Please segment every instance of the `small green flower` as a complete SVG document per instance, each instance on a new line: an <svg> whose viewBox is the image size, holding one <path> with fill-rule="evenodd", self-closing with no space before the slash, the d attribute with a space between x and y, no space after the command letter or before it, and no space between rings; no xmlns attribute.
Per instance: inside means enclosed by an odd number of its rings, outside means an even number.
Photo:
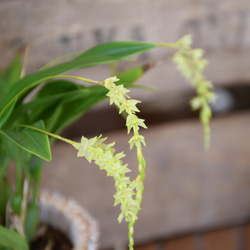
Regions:
<svg viewBox="0 0 250 250"><path fill-rule="evenodd" d="M113 77L111 77L107 78L104 82L104 86L108 89L114 85L116 85L114 83L120 80L115 76Z"/></svg>
<svg viewBox="0 0 250 250"><path fill-rule="evenodd" d="M135 131L138 132L139 128L139 127L143 127L143 128L147 129L147 127L144 122L144 119L141 119L137 117L137 116L133 114L129 114L127 117L126 121L126 125L128 130L128 135L133 127L134 132Z"/></svg>
<svg viewBox="0 0 250 250"><path fill-rule="evenodd" d="M146 145L145 140L143 136L138 134L136 134L129 140L130 148L131 150L135 144L136 147L140 147L140 146L142 143L145 147Z"/></svg>
<svg viewBox="0 0 250 250"><path fill-rule="evenodd" d="M177 68L184 77L196 90L197 96L193 98L190 102L192 109L196 110L200 108L200 118L202 122L203 126L204 134L204 143L206 148L210 147L208 144L209 140L208 139L210 135L209 123L211 116L209 105L210 103L214 102L215 98L215 94L209 89L213 89L211 82L207 81L203 75L203 71L205 67L208 63L207 60L203 59L204 51L200 49L191 49L190 46L192 41L191 37L186 37L182 38L184 39L179 40L176 44L177 53L173 56L173 62L176 64Z"/></svg>
<svg viewBox="0 0 250 250"><path fill-rule="evenodd" d="M132 99L133 100L128 100L124 101L120 107L119 113L121 113L125 110L128 114L132 114L136 112L139 112L139 110L136 106L139 102L140 104L140 101Z"/></svg>

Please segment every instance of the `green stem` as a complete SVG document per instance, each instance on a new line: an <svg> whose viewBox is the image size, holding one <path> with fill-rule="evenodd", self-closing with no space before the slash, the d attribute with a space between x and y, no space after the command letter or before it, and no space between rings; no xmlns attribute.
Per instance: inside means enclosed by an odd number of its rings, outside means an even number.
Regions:
<svg viewBox="0 0 250 250"><path fill-rule="evenodd" d="M30 189L31 179L29 175L27 178L28 179L25 179L23 187L23 197L21 205L21 211L20 218L21 224L24 230L25 226L25 223L27 214L27 210L29 199Z"/></svg>
<svg viewBox="0 0 250 250"><path fill-rule="evenodd" d="M158 47L171 48L176 49L177 47L178 46L174 43L157 43Z"/></svg>
<svg viewBox="0 0 250 250"><path fill-rule="evenodd" d="M134 227L135 221L130 221L128 227L128 229L129 233L128 231L129 241L129 250L134 250L134 241L133 237L134 231Z"/></svg>
<svg viewBox="0 0 250 250"><path fill-rule="evenodd" d="M58 75L56 76L51 76L51 78L69 78L77 80L79 80L93 84L96 84L103 85L103 83L98 81L93 80L88 78L81 77L68 75Z"/></svg>
<svg viewBox="0 0 250 250"><path fill-rule="evenodd" d="M141 145L139 146L137 146L137 154L138 164L138 170L139 174L137 178L135 179L139 182L140 182L139 190L137 190L136 197L138 204L141 204L144 190L144 186L145 172L146 163L142 153L142 149ZM133 250L134 242L133 236L135 220L131 220L128 226L129 233L128 231L129 243L129 250ZM136 216L138 214L139 210L137 210L136 212Z"/></svg>
<svg viewBox="0 0 250 250"><path fill-rule="evenodd" d="M43 168L42 164L40 167L39 165L39 173L38 178L35 178L33 184L33 191L31 203L34 204L36 203L38 196L40 188L41 176L41 172Z"/></svg>
<svg viewBox="0 0 250 250"><path fill-rule="evenodd" d="M22 167L20 163L21 162L19 158L20 158L20 151L17 152L18 157L17 155L18 158L16 162L15 161L16 167L16 193L18 197L19 195L19 198L22 194Z"/></svg>
<svg viewBox="0 0 250 250"><path fill-rule="evenodd" d="M113 62L111 63L110 64L110 72L111 76L113 76L117 74L117 62Z"/></svg>
<svg viewBox="0 0 250 250"><path fill-rule="evenodd" d="M20 127L24 127L37 131L52 137L67 143L71 145L75 144L76 142L69 139L63 137L59 135L54 134L44 130L28 125L20 125Z"/></svg>
<svg viewBox="0 0 250 250"><path fill-rule="evenodd" d="M0 167L0 183L1 181L4 177L5 177L7 168L9 163L9 161L7 158L2 164Z"/></svg>

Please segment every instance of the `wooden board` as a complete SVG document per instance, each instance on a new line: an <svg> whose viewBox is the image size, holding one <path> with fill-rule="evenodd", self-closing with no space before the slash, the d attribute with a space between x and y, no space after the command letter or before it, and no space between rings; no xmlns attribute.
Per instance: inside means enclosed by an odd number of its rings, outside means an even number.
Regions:
<svg viewBox="0 0 250 250"><path fill-rule="evenodd" d="M200 123L195 120L179 123L164 124L157 126L151 126L144 134L146 138L147 146L144 150L147 162L147 167L144 198L142 204L142 209L139 214L139 219L135 227L135 237L137 244L157 238L192 232L202 229L206 230L219 226L223 226L244 221L250 214L250 148L249 144L250 138L250 112L213 119L212 124L212 138L211 149L208 153L203 150L202 131ZM43 186L51 190L57 190L67 196L72 196L90 211L99 221L101 230L100 243L103 248L114 246L127 242L127 223L117 223L119 207L113 207L113 199L114 189L113 180L95 166L89 165L85 160L76 157L76 151L68 145L58 143L54 148L52 162L46 164L43 180ZM129 151L127 143L128 137L121 132L108 133L110 142L116 140L117 151L125 151L128 157L126 161L136 174L137 165L135 154Z"/></svg>
<svg viewBox="0 0 250 250"><path fill-rule="evenodd" d="M16 49L29 41L30 47L29 73L36 70L51 60L66 53L87 49L102 42L118 40L136 40L158 42L173 42L177 40L183 35L189 33L193 34L195 46L201 47L207 51L207 58L211 61L206 73L208 78L217 84L225 84L233 82L249 82L250 78L250 4L248 0L223 0L219 1L215 0L196 1L190 0L165 1L159 0L152 1L130 0L110 0L106 1L98 0L93 1L87 0L74 0L70 1L56 0L45 0L41 1L31 0L13 0L5 1L1 0L0 5L0 51L1 55L0 68L3 68L13 55ZM157 61L157 67L139 82L145 85L157 87L162 91L174 92L188 88L185 82L180 76L169 61L169 53L163 49L159 49L139 57L139 61ZM107 66L96 69L91 69L78 73L98 80L102 80L109 74ZM157 99L157 93L139 90L140 97L146 99L150 97Z"/></svg>

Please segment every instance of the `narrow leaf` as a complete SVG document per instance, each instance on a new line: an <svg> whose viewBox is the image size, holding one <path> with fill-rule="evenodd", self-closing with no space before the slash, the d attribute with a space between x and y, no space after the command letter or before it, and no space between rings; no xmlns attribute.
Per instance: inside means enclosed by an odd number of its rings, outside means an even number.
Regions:
<svg viewBox="0 0 250 250"><path fill-rule="evenodd" d="M19 80L21 76L22 66L22 60L21 62L22 54L22 50L21 50L17 52L14 58L9 67L7 67L4 71L0 73L1 77L8 83L8 86L10 86L18 80Z"/></svg>
<svg viewBox="0 0 250 250"><path fill-rule="evenodd" d="M13 102L19 97L30 89L41 83L49 80L53 78L57 75L66 72L74 70L80 68L89 67L102 64L109 63L115 61L120 60L124 58L153 48L157 46L156 44L145 43L139 42L112 42L106 44L100 45L87 51L73 60L72 61L60 64L45 70L40 71L25 77L16 82L13 87L9 93L0 104L0 119Z"/></svg>
<svg viewBox="0 0 250 250"><path fill-rule="evenodd" d="M136 54L140 53L153 48L157 46L157 44L151 43L140 42L130 41L119 41L115 42L111 42L102 44L90 49L82 54L79 58L87 56L106 56L119 57L120 59Z"/></svg>
<svg viewBox="0 0 250 250"><path fill-rule="evenodd" d="M50 161L51 159L51 154L48 136L44 134L34 130L27 128L25 128L20 131L10 130L0 130L0 134L1 133L16 144L17 145L27 151L45 160ZM37 122L33 126L40 129L45 130L44 123L41 121Z"/></svg>
<svg viewBox="0 0 250 250"><path fill-rule="evenodd" d="M120 79L118 83L119 84L129 84L129 85L134 83L135 82L146 73L149 69L153 67L155 65L152 63L149 63L142 65L126 70L122 72L117 75L117 78Z"/></svg>
<svg viewBox="0 0 250 250"><path fill-rule="evenodd" d="M27 243L23 237L17 233L6 228L2 226L0 226L0 246L1 246L14 250L29 250L28 244Z"/></svg>
<svg viewBox="0 0 250 250"><path fill-rule="evenodd" d="M3 125L7 120L11 114L12 111L14 107L16 102L14 101L7 107L8 108L3 111L5 112L2 112L2 116L0 118L0 129Z"/></svg>

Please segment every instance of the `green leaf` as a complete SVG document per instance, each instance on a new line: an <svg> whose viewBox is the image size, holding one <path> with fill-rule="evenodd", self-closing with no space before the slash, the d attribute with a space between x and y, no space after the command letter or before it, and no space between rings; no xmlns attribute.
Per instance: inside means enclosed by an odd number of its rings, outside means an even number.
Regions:
<svg viewBox="0 0 250 250"><path fill-rule="evenodd" d="M21 50L17 52L12 62L9 67L2 72L0 74L3 79L8 83L8 87L12 86L16 81L20 79L22 70L22 55Z"/></svg>
<svg viewBox="0 0 250 250"><path fill-rule="evenodd" d="M0 74L0 103L6 95L8 91L8 83L4 80L2 76Z"/></svg>
<svg viewBox="0 0 250 250"><path fill-rule="evenodd" d="M99 86L81 87L81 89L78 85L78 90L67 93L61 103L57 101L54 106L51 107L48 105L50 112L54 111L54 112L48 120L45 120L46 126L48 130L54 133L59 131L74 121L86 111L97 103L107 98L107 91L105 87ZM122 84L127 87L131 86L132 87L135 81L137 81L150 67L147 65L141 65L127 70L118 74L118 78L121 80L116 83L118 84ZM47 117L38 115L40 109L44 109L44 113L49 114L45 109L47 100L43 105L38 105L41 107L35 110L35 114L42 119L47 119ZM54 88L60 90L60 83L59 81L55 83L59 85ZM50 83L49 85L54 85L54 83Z"/></svg>
<svg viewBox="0 0 250 250"><path fill-rule="evenodd" d="M23 114L29 110L29 123L33 123L39 120L43 120L47 119L52 116L54 116L54 112L55 112L57 108L61 106L61 102L66 96L77 93L80 88L77 84L66 81L60 80L58 81L50 82L43 87L38 93L36 97L31 101L19 107L12 115L11 119L15 119L19 114Z"/></svg>
<svg viewBox="0 0 250 250"><path fill-rule="evenodd" d="M33 238L34 236L36 231L39 224L39 208L36 203L32 203L28 205L26 218L25 227L25 234L29 243Z"/></svg>
<svg viewBox="0 0 250 250"><path fill-rule="evenodd" d="M1 179L3 180L0 180L0 225L4 225L5 224L6 214L6 210L7 204L12 194L12 191L10 183L5 179Z"/></svg>
<svg viewBox="0 0 250 250"><path fill-rule="evenodd" d="M11 114L15 105L16 101L13 101L10 105L10 107L9 105L2 114L2 116L0 120L0 129L3 125L7 120Z"/></svg>
<svg viewBox="0 0 250 250"><path fill-rule="evenodd" d="M51 79L58 75L75 69L93 66L108 63L119 60L121 60L126 57L151 49L157 46L156 44L137 42L113 42L100 45L96 47L89 50L77 57L73 60L35 73L27 76L21 79L15 83L13 87L9 93L0 104L0 125L4 123L3 116L8 109L15 100L30 89L31 89L41 83Z"/></svg>
<svg viewBox="0 0 250 250"><path fill-rule="evenodd" d="M144 71L143 66L137 66L139 67L135 67L122 72L116 76L118 77L116 78L120 79L119 84L128 83L132 84L133 83L139 79L144 73Z"/></svg>
<svg viewBox="0 0 250 250"><path fill-rule="evenodd" d="M36 98L39 97L45 97L57 94L61 94L76 90L80 89L81 87L77 84L73 82L65 80L63 80L59 79L61 80L57 80L51 81L49 82L40 89L36 96Z"/></svg>
<svg viewBox="0 0 250 250"><path fill-rule="evenodd" d="M53 116L50 117L50 119L45 121L48 125L50 131L55 132L59 131L74 121L87 110L94 105L99 102L106 98L106 94L107 92L105 88L101 86L91 86L91 87L83 89L68 95L62 100L61 104L56 111Z"/></svg>
<svg viewBox="0 0 250 250"><path fill-rule="evenodd" d="M13 84L20 79L21 75L22 68L21 57L21 52L19 51L15 56L12 62L9 67L7 67L4 71L0 73L0 102L6 97ZM14 100L10 106L4 111L2 117L0 121L0 128L8 118L12 111L15 104Z"/></svg>
<svg viewBox="0 0 250 250"><path fill-rule="evenodd" d="M2 226L0 226L0 246L6 247L13 250L29 250L28 244L27 243L24 238L17 233L6 228Z"/></svg>
<svg viewBox="0 0 250 250"><path fill-rule="evenodd" d="M34 155L33 154L29 162L29 163L28 167L29 166L28 170L31 177L34 178L35 182L39 181L41 176L41 173L44 162L42 159Z"/></svg>
<svg viewBox="0 0 250 250"><path fill-rule="evenodd" d="M111 42L102 44L90 49L79 56L79 58L87 56L102 56L115 57L119 60L132 55L140 53L153 48L157 46L157 44L151 43L140 42L128 41L120 41L116 42Z"/></svg>
<svg viewBox="0 0 250 250"><path fill-rule="evenodd" d="M51 154L48 136L42 133L28 128L23 129L19 131L9 130L0 130L0 134L1 133L6 137L12 141L17 145L27 151L45 160L50 161L51 159ZM44 122L40 121L34 124L33 125L33 126L40 129L45 130Z"/></svg>
<svg viewBox="0 0 250 250"><path fill-rule="evenodd" d="M19 146L7 137L1 134L1 138L2 140L1 142L3 146L4 144L3 151L3 155L7 156L7 160L8 158L10 159L16 163L21 161L23 163L25 162L26 154L28 154L27 151L22 150Z"/></svg>

